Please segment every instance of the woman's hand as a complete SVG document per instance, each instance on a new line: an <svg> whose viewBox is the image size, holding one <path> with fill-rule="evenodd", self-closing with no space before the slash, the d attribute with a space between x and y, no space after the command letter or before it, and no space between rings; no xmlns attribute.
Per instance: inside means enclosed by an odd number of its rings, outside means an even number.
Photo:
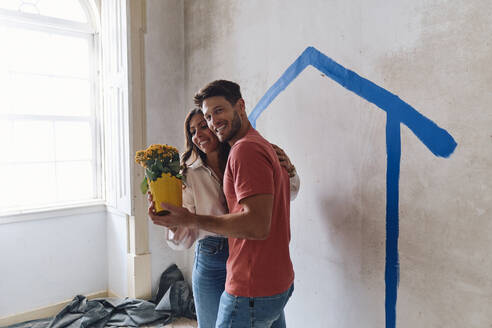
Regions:
<svg viewBox="0 0 492 328"><path fill-rule="evenodd" d="M293 164L291 162L289 158L286 154L283 149L274 144L271 144L275 151L280 162L280 165L286 169L289 175L289 177L292 177L296 175L295 168Z"/></svg>
<svg viewBox="0 0 492 328"><path fill-rule="evenodd" d="M149 213L151 213L155 214L156 213L154 201L153 203L153 197L150 191L151 190L147 191L148 210Z"/></svg>

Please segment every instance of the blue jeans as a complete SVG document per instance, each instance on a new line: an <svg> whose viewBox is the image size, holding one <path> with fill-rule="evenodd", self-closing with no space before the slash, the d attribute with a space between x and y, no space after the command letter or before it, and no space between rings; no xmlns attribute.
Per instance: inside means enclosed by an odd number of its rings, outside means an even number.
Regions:
<svg viewBox="0 0 492 328"><path fill-rule="evenodd" d="M234 296L224 291L221 297L219 312L216 325L216 328L286 328L284 308L293 292L294 287L293 284L286 291L280 294L264 297L246 297Z"/></svg>
<svg viewBox="0 0 492 328"><path fill-rule="evenodd" d="M217 237L208 237L201 240L197 243L195 254L195 261L192 276L192 285L198 324L200 328L211 328L215 327L219 306L220 298L225 288L226 274L226 264L229 254L228 242L227 238Z"/></svg>

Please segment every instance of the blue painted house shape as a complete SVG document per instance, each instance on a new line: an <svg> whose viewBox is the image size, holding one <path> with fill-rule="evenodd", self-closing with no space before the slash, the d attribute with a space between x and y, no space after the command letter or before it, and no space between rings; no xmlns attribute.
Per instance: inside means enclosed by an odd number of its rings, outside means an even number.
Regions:
<svg viewBox="0 0 492 328"><path fill-rule="evenodd" d="M314 67L345 88L377 106L387 113L386 132L387 165L386 184L386 253L385 276L385 306L386 328L396 327L396 304L399 279L398 242L399 230L399 178L401 151L401 139L400 124L402 123L408 127L434 155L442 157L449 157L458 145L449 133L418 112L411 106L392 93L340 65L313 47L308 47L269 89L250 113L249 119L254 127L259 116L278 95L309 65Z"/></svg>

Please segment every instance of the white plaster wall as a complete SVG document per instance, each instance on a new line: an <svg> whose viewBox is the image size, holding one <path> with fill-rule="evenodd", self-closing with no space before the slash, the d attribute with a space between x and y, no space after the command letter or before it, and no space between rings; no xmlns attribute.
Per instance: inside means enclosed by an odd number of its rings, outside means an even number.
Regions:
<svg viewBox="0 0 492 328"><path fill-rule="evenodd" d="M400 184L400 240L399 247L401 276L397 308L397 327L489 327L492 320L492 259L489 254L492 247L492 181L491 177L492 71L492 45L490 41L492 2L485 0L464 1L420 0L383 1L341 0L280 1L186 0L184 4L185 46L185 105L192 106L192 95L207 82L222 77L240 82L248 110L252 109L266 91L307 46L313 46L341 64L396 94L453 135L459 146L449 159L436 158L406 127L402 126L402 154ZM258 120L258 129L265 137L285 148L301 176L301 190L297 200L292 204L292 237L291 250L296 273L294 294L286 309L289 327L384 327L385 195L386 189L385 112L344 89L311 67L301 74Z"/></svg>
<svg viewBox="0 0 492 328"><path fill-rule="evenodd" d="M155 143L164 143L175 146L182 152L184 141L182 123L188 110L185 106L184 99L184 15L183 2L179 0L147 0L146 5L146 17L147 25L144 41L145 45L146 125L147 129L146 138L148 145ZM157 291L158 281L161 274L169 265L176 263L183 272L189 282L191 278L191 267L190 263L193 259L193 251L179 252L172 251L166 244L163 227L155 226L149 219L149 244L152 257L152 290L154 295Z"/></svg>
<svg viewBox="0 0 492 328"><path fill-rule="evenodd" d="M117 296L124 297L128 295L128 281L127 264L128 242L127 238L128 234L128 229L126 216L112 211L107 211L107 218L106 240L107 254L107 267L108 273L107 278L108 292Z"/></svg>
<svg viewBox="0 0 492 328"><path fill-rule="evenodd" d="M100 212L34 220L0 225L0 317L25 312L36 308L43 307L71 299L78 294L87 294L107 290L106 225L106 211Z"/></svg>

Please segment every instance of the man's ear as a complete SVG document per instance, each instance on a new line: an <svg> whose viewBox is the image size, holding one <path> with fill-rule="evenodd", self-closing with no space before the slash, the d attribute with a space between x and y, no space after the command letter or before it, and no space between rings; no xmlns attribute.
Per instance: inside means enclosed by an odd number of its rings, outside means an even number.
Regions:
<svg viewBox="0 0 492 328"><path fill-rule="evenodd" d="M235 105L239 106L239 108L240 112L246 114L245 107L245 103L243 98L240 98L237 102L237 104Z"/></svg>

